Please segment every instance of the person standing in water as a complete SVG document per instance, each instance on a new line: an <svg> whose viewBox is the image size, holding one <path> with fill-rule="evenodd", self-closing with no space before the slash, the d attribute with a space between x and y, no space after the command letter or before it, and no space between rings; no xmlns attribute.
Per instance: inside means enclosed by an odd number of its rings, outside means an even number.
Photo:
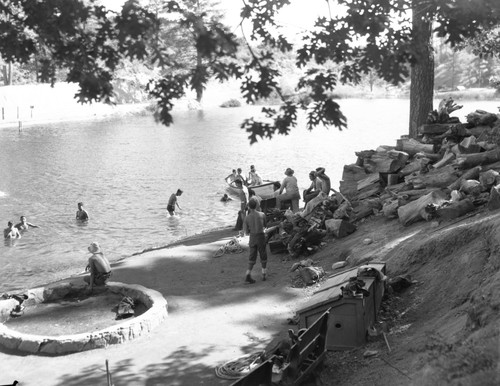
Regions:
<svg viewBox="0 0 500 386"><path fill-rule="evenodd" d="M16 239L21 238L21 235L19 231L14 225L12 221L8 221L8 225L7 228L4 229L4 239Z"/></svg>
<svg viewBox="0 0 500 386"><path fill-rule="evenodd" d="M262 180L261 178L256 171L254 165L251 165L249 174L247 180L248 187L249 186L263 185L262 184Z"/></svg>
<svg viewBox="0 0 500 386"><path fill-rule="evenodd" d="M177 197L181 196L183 192L181 189L178 189L177 192L172 194L169 199L167 207L167 210L171 216L174 216L175 214L175 207L177 204L178 209L181 210L182 210L179 205L177 199Z"/></svg>
<svg viewBox="0 0 500 386"><path fill-rule="evenodd" d="M89 219L88 213L83 208L83 204L84 203L80 202L76 205L78 205L78 209L76 213L76 219L82 221L88 221Z"/></svg>
<svg viewBox="0 0 500 386"><path fill-rule="evenodd" d="M14 226L20 231L22 230L24 231L29 229L30 228L39 228L38 226L28 222L25 216L21 216L20 218L20 222Z"/></svg>

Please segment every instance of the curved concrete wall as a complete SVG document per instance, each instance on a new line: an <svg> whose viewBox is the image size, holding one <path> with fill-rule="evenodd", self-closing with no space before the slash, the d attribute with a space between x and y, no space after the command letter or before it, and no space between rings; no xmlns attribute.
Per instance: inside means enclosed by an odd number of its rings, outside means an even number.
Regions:
<svg viewBox="0 0 500 386"><path fill-rule="evenodd" d="M72 335L50 336L33 335L21 333L8 328L4 324L0 324L0 345L6 348L34 354L42 354L59 355L106 347L113 344L118 344L136 337L148 332L165 320L168 314L166 299L157 291L138 285L133 285L115 282L109 282L106 286L111 292L128 296L143 303L148 309L145 313L136 317L127 319L120 323L99 331ZM29 299L25 302L41 302L53 300L64 297L68 293L78 291L79 287L75 287L71 282L60 285L39 288L28 291ZM18 303L12 299L0 301L0 314L9 313Z"/></svg>

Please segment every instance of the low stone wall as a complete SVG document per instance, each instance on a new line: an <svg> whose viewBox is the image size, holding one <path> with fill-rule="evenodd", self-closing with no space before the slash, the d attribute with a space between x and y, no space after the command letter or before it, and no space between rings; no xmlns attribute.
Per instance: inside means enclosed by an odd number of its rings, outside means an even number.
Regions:
<svg viewBox="0 0 500 386"><path fill-rule="evenodd" d="M148 309L144 314L125 320L121 323L99 331L72 335L48 336L25 334L7 328L4 324L0 324L0 345L8 349L37 354L59 355L106 347L113 344L118 344L149 332L155 327L165 320L168 314L166 299L158 292L139 285L133 285L115 282L109 282L106 287L109 291L130 297L143 303ZM29 290L26 304L44 302L59 299L71 293L77 293L82 290L82 286L76 286L71 283L62 284ZM0 301L0 314L4 315L12 310L19 303L12 299Z"/></svg>

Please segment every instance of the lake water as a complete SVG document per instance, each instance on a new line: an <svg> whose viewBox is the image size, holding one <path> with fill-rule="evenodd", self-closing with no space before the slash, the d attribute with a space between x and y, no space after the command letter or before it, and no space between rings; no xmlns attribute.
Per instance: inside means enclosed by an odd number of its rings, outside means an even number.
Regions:
<svg viewBox="0 0 500 386"><path fill-rule="evenodd" d="M407 133L408 119L408 100L344 100L339 103L348 118L349 129L341 132L336 129L318 128L311 132L305 130L303 122L286 137L281 136L249 146L247 135L239 126L243 119L251 116L261 108L248 107L233 109L214 108L201 112L193 111L179 112L174 115L175 123L171 128L158 125L149 117L137 117L121 120L77 123L59 123L41 127L26 127L21 133L16 129L0 129L0 220L5 228L8 219L17 222L22 214L41 228L30 230L12 244L0 244L0 292L37 286L81 272L88 259L87 245L98 240L109 260L114 261L151 247L163 246L180 238L218 227L234 225L239 204L235 201L227 203L219 202L226 188L223 179L234 168L240 167L247 173L252 163L264 179L281 180L287 167L292 167L302 189L308 186L308 172L319 166L325 167L334 188L338 187L344 165L356 162L355 151L374 149L380 145L394 145L400 136ZM478 108L493 112L497 111L497 102L468 102L455 114L464 122L466 114ZM175 218L165 213L168 198L179 187L185 192L178 200L182 209ZM91 219L87 224L79 224L74 219L78 201L83 201Z"/></svg>

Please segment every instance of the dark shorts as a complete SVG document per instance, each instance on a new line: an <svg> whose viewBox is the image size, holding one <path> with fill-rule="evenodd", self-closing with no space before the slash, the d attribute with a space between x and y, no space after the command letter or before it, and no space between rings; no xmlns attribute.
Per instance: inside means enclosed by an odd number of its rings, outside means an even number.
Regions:
<svg viewBox="0 0 500 386"><path fill-rule="evenodd" d="M175 206L171 205L167 205L167 211L171 213L175 211Z"/></svg>
<svg viewBox="0 0 500 386"><path fill-rule="evenodd" d="M261 263L264 269L267 263L267 259L266 242L264 233L257 234L250 234L249 243L249 262L255 264L257 257L257 252L260 256Z"/></svg>
<svg viewBox="0 0 500 386"><path fill-rule="evenodd" d="M94 278L94 285L101 286L99 285L104 285L111 275L111 272L106 272L108 273L97 273Z"/></svg>

